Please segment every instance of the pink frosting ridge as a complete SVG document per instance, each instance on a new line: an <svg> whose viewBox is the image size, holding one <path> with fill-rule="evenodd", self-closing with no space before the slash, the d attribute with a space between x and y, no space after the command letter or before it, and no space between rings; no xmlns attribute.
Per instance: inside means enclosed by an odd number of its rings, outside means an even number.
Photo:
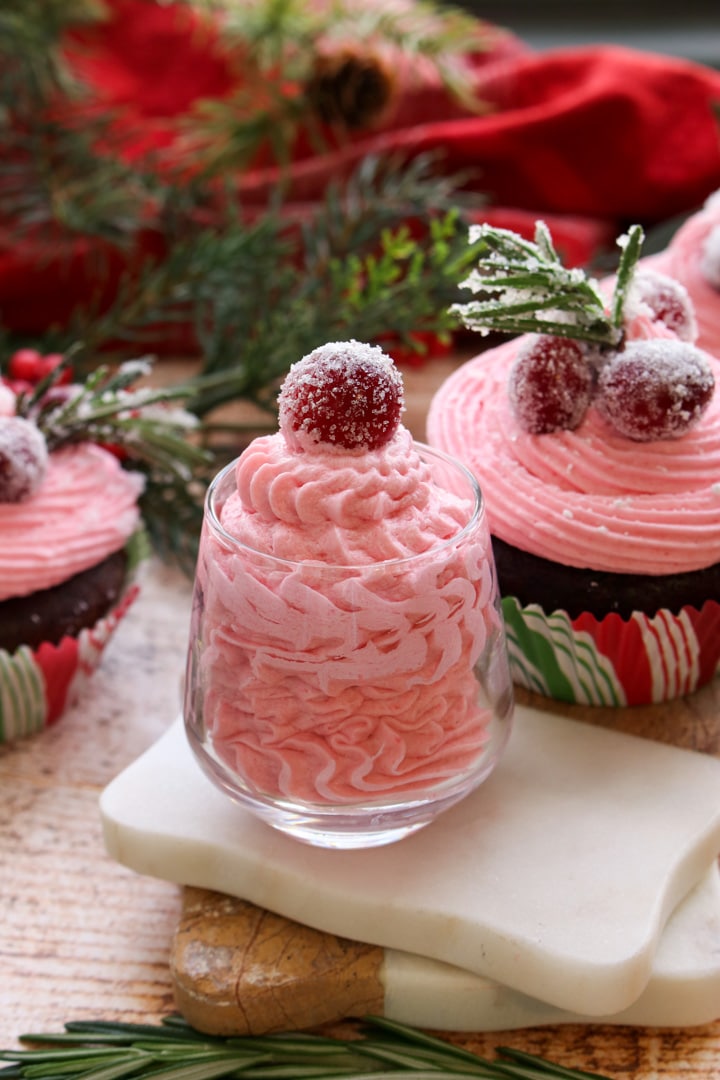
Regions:
<svg viewBox="0 0 720 1080"><path fill-rule="evenodd" d="M115 455L93 444L80 444L51 452L44 482L34 495L18 503L0 503L0 600L25 595L54 586L95 565L122 547L139 525L140 517L137 501L143 486L143 476L123 470Z"/></svg>
<svg viewBox="0 0 720 1080"><path fill-rule="evenodd" d="M481 705L472 668L497 634L500 623L486 530L468 526L473 509L469 500L439 488L407 431L402 426L389 443L378 450L304 453L290 450L281 434L258 438L236 462L236 486L220 512L222 527L234 540L205 524L198 567L205 637L200 676L206 689L203 715L216 755L240 776L251 792L321 804L346 805L401 796L471 773L487 744L491 711Z"/></svg>
<svg viewBox="0 0 720 1080"><path fill-rule="evenodd" d="M641 260L640 265L649 267L673 277L686 287L693 304L698 326L698 346L716 356L720 356L720 192L716 192L697 213L688 218L677 231L664 251Z"/></svg>
<svg viewBox="0 0 720 1080"><path fill-rule="evenodd" d="M720 559L720 361L709 356L715 379L714 397L697 426L678 438L641 443L620 436L591 405L578 429L541 435L524 433L512 413L507 394L508 373L518 347L518 338L477 356L448 377L431 402L426 432L430 444L460 458L478 475L492 533L517 548L566 565L611 572L659 575L707 568Z"/></svg>

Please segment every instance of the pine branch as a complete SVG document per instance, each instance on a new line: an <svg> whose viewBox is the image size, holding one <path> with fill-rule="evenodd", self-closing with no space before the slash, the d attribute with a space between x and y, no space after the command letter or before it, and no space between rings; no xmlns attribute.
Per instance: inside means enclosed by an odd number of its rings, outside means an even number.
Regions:
<svg viewBox="0 0 720 1080"><path fill-rule="evenodd" d="M295 361L323 341L347 337L387 341L389 336L408 344L418 331L445 334L456 320L446 310L461 294L458 285L471 267L475 252L467 245L467 226L459 210L443 208L464 205L455 185L463 179L435 175L431 156L412 160L366 158L346 185L331 184L312 219L293 229L280 213L266 213L247 223L230 205L220 226L182 228L164 260L145 260L121 285L115 303L103 313L90 306L77 312L67 340L76 342L75 364L86 367L109 342L149 350L174 327L191 327L202 354L202 378L194 385L191 409L203 415L216 406L237 399L249 400L273 414L277 382ZM411 237L406 221L425 222L425 234Z"/></svg>
<svg viewBox="0 0 720 1080"><path fill-rule="evenodd" d="M223 43L241 75L238 88L225 99L200 101L186 123L187 152L200 153L207 177L246 167L262 148L269 148L276 163L284 170L302 133L319 153L342 141L347 130L372 125L394 98L399 68L408 80L423 67L434 70L448 92L470 110L482 108L474 91L469 56L487 47L481 23L474 17L426 0L388 6L380 0L358 3L353 0L337 0L326 8L307 5L304 0L266 0L261 4L239 5L233 0L207 0L199 6L221 17Z"/></svg>
<svg viewBox="0 0 720 1080"><path fill-rule="evenodd" d="M56 92L73 95L78 91L78 84L60 49L63 34L68 28L90 25L104 18L105 10L101 0L4 0L0 12L0 101L7 103L13 114L28 118ZM0 131L4 124L0 115Z"/></svg>
<svg viewBox="0 0 720 1080"><path fill-rule="evenodd" d="M35 1049L0 1051L0 1059L11 1063L0 1071L0 1078L32 1080L50 1076L94 1080L155 1077L165 1080L210 1080L217 1077L243 1076L249 1080L326 1077L330 1080L383 1080L408 1075L418 1080L449 1080L456 1077L477 1077L486 1080L608 1080L600 1075L564 1067L538 1056L508 1048L498 1047L496 1060L486 1059L444 1040L401 1024L376 1017L367 1017L356 1038L342 1039L298 1032L228 1038L204 1035L173 1015L159 1025L104 1022L67 1022L64 1034L26 1034L20 1040L35 1043Z"/></svg>

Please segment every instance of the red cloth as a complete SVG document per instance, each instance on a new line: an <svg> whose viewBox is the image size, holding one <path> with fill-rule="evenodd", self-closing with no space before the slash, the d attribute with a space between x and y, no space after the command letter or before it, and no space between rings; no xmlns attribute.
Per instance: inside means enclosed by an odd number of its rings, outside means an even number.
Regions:
<svg viewBox="0 0 720 1080"><path fill-rule="evenodd" d="M321 195L328 181L349 170L367 153L440 151L445 171L474 170L473 188L489 200L480 217L531 235L536 218L545 220L568 263L585 264L632 221L650 225L695 208L720 185L720 141L715 110L720 106L720 73L690 62L618 47L602 46L534 54L512 36L488 26L494 47L474 58L477 92L490 108L480 116L462 110L438 83L407 84L383 127L355 135L343 147L321 155L299 147L292 165L287 213L307 211ZM123 129L134 134L128 153L132 158L154 147L173 147L188 109L201 97L222 97L230 92L237 77L217 38L182 5L165 6L141 0L112 0L113 19L73 42L71 54L80 71L94 86L102 104L124 108ZM66 321L74 305L97 292L95 249L84 240L67 244L62 255L50 254L41 239L16 250L0 242L0 316L7 327L30 334ZM249 169L236 179L245 205L261 205L279 177L274 167ZM113 292L118 275L127 264L116 252L101 293L106 300ZM153 242L152 222L140 248Z"/></svg>

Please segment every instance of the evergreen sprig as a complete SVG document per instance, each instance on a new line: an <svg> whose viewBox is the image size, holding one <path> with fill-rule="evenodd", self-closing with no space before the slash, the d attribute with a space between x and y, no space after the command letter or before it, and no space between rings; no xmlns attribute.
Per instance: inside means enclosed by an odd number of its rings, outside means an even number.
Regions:
<svg viewBox="0 0 720 1080"><path fill-rule="evenodd" d="M201 0L192 4L220 16L223 46L242 76L236 89L222 99L207 99L198 103L185 126L188 148L199 147L206 175L216 175L230 169L242 169L254 160L261 147L269 148L276 165L286 167L301 132L319 152L344 137L343 123L327 126L318 112L315 94L318 69L333 54L367 63L376 62L380 80L386 72L390 98L395 75L400 66L409 80L422 65L434 71L450 94L470 109L482 108L474 89L470 56L486 48L486 38L481 21L461 11L427 0L388 5L380 0L359 4L353 0L336 0L325 6L308 5L304 0L270 0L250 5L237 4L235 0Z"/></svg>
<svg viewBox="0 0 720 1080"><path fill-rule="evenodd" d="M214 1080L223 1076L250 1080L391 1080L410 1075L416 1080L447 1080L458 1077L477 1077L486 1080L608 1080L601 1075L568 1068L532 1054L506 1047L497 1048L497 1059L488 1060L444 1040L404 1025L378 1017L367 1017L356 1038L341 1039L306 1033L282 1033L258 1037L214 1037L197 1032L178 1016L170 1016L161 1025L82 1021L66 1023L64 1034L26 1034L20 1040L36 1044L36 1049L0 1051L0 1059L11 1063L0 1071L3 1080L72 1080L76 1076L88 1080L139 1080L148 1076L162 1080Z"/></svg>
<svg viewBox="0 0 720 1080"><path fill-rule="evenodd" d="M485 225L470 227L470 239L476 248L477 262L463 284L472 297L454 305L453 310L465 326L482 334L497 331L513 334L542 333L562 336L613 348L618 345L622 336L622 314L628 287L642 247L643 232L640 226L634 226L618 241L621 251L614 295L609 309L595 282L580 268L565 268L553 246L550 234L544 223L537 222L534 243L508 230Z"/></svg>
<svg viewBox="0 0 720 1080"><path fill-rule="evenodd" d="M297 224L278 211L250 218L228 205L222 225L181 229L163 259L145 258L121 284L114 303L103 312L90 305L78 311L65 339L55 337L52 348L63 353L69 341L84 343L74 360L82 369L94 363L97 351L110 345L153 350L175 333L189 335L199 346L201 371L187 406L202 417L215 407L240 399L255 403L272 417L279 380L294 362L324 341L351 338L399 342L414 349L422 348L417 333L446 334L457 322L447 309L462 295L458 287L476 257L462 208L470 204L456 188L461 179L437 175L435 158L425 154L408 163L400 158L365 158L347 182L330 184L312 216Z"/></svg>

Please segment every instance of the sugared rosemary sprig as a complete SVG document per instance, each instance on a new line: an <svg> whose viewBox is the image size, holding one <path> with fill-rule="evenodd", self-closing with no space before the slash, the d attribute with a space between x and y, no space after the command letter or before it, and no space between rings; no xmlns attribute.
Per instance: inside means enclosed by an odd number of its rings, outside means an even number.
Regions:
<svg viewBox="0 0 720 1080"><path fill-rule="evenodd" d="M31 419L43 434L49 450L80 442L93 442L113 449L129 469L143 473L146 482L139 503L143 520L155 550L165 558L174 560L189 574L194 569L205 488L217 465L214 454L202 445L201 425L197 417L179 405L194 393L187 385L159 388L136 384L151 373L150 360L140 359L127 361L114 370L101 364L82 382L63 385L63 372L72 365L73 349L67 351L64 361L31 390L18 396L17 414Z"/></svg>
<svg viewBox="0 0 720 1080"><path fill-rule="evenodd" d="M99 366L81 383L61 387L61 374L70 361L70 356L31 391L18 397L17 414L30 418L43 433L50 451L68 444L89 441L121 448L129 457L152 468L159 468L186 481L192 478L194 468L207 460L207 453L188 439L188 435L197 425L197 418L180 408L168 408L168 403L188 397L188 390L182 386L166 388L136 387L136 382L150 374L152 364L143 359L126 361L114 371L104 365Z"/></svg>
<svg viewBox="0 0 720 1080"><path fill-rule="evenodd" d="M642 247L643 231L639 225L634 226L617 241L621 251L612 301L608 307L595 282L581 269L564 267L553 245L549 230L543 222L537 222L534 243L510 231L485 224L470 227L469 239L478 261L462 285L473 297L453 305L451 309L466 327L484 334L495 330L511 334L543 333L586 341L600 346L615 347L621 341L623 308L630 281Z"/></svg>
<svg viewBox="0 0 720 1080"><path fill-rule="evenodd" d="M304 1033L281 1033L259 1037L212 1037L196 1031L179 1017L170 1016L161 1025L102 1022L72 1022L65 1025L65 1034L27 1034L20 1039L38 1045L38 1049L0 1051L0 1059L11 1063L0 1071L0 1078L31 1080L81 1077L86 1080L156 1077L160 1080L211 1080L222 1077L265 1080L387 1080L410 1075L416 1080L446 1080L460 1076L502 1080L606 1080L601 1075L567 1068L535 1055L505 1047L497 1048L498 1059L488 1060L455 1045L402 1024L376 1017L367 1017L357 1038L339 1039Z"/></svg>

